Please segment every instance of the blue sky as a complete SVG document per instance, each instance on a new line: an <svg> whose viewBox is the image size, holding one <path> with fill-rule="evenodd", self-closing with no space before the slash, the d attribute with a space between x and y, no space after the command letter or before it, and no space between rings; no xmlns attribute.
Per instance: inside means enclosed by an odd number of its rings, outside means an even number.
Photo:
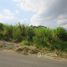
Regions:
<svg viewBox="0 0 67 67"><path fill-rule="evenodd" d="M23 24L33 25L38 26L36 25L41 25L49 27L53 27L62 26L66 28L67 28L67 0L0 0L0 22L4 23L13 24L17 24L19 22Z"/></svg>
<svg viewBox="0 0 67 67"><path fill-rule="evenodd" d="M17 22L20 22L23 23L23 24L26 23L26 24L30 24L31 21L30 21L30 19L34 13L34 12L30 12L31 11L21 10L18 6L16 6L16 3L13 0L0 0L0 22L3 22L3 23L8 23L8 24L16 24ZM8 14L9 16L6 15L6 16L4 15L3 14ZM13 17L12 19L9 18ZM6 18L7 16L8 18ZM7 19L5 20L5 18ZM9 14L8 13L9 13ZM2 14L2 15L1 15Z"/></svg>

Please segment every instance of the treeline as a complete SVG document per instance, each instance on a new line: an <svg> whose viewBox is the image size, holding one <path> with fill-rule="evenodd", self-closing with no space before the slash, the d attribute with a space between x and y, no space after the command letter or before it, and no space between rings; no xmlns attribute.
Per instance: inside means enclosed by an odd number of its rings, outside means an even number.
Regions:
<svg viewBox="0 0 67 67"><path fill-rule="evenodd" d="M23 42L21 43L28 46L33 45L31 46L36 46L38 48L48 48L50 50L55 50L66 51L67 53L67 30L66 30L63 28L59 27L55 29L50 29L46 27L42 26L36 26L38 27L34 26L27 26L19 24L15 25L8 25L0 23L0 40L10 41L15 42L20 42L18 43Z"/></svg>

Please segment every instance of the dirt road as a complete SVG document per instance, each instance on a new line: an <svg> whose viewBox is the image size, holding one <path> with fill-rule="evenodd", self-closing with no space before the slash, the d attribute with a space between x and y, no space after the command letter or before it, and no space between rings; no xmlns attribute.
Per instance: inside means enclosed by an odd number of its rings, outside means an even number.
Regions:
<svg viewBox="0 0 67 67"><path fill-rule="evenodd" d="M51 60L46 58L34 56L25 56L18 54L7 52L0 52L0 67L67 67L67 61L63 61Z"/></svg>

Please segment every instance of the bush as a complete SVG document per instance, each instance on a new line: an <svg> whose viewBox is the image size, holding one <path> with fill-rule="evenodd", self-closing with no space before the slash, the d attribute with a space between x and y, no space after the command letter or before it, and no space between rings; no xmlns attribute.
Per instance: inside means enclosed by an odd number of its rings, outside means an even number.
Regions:
<svg viewBox="0 0 67 67"><path fill-rule="evenodd" d="M7 25L0 23L0 40L11 41L20 43L21 41L21 46L25 45L29 46L33 45L31 46L36 46L38 48L47 48L51 50L58 50L65 51L66 53L67 49L67 30L66 30L63 28L59 27L55 29L50 29L43 26L36 26L38 27L34 26L26 26L21 24L13 25Z"/></svg>
<svg viewBox="0 0 67 67"><path fill-rule="evenodd" d="M20 44L20 46L24 46L25 45L30 46L30 43L26 40L22 41Z"/></svg>

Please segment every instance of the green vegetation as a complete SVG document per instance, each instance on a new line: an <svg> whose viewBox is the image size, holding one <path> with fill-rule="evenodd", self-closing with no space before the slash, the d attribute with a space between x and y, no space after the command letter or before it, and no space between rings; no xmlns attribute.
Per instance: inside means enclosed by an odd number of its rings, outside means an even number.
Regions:
<svg viewBox="0 0 67 67"><path fill-rule="evenodd" d="M19 24L15 25L8 25L0 23L0 40L10 41L13 42L20 43L19 47L20 46L24 46L22 45L29 46L34 46L39 49L41 49L45 48L49 50L50 51L58 51L55 53L59 54L59 52L66 52L67 54L67 30L66 30L63 28L59 27L55 29L50 29L46 27L42 26L37 26L39 27L33 26L27 26Z"/></svg>

